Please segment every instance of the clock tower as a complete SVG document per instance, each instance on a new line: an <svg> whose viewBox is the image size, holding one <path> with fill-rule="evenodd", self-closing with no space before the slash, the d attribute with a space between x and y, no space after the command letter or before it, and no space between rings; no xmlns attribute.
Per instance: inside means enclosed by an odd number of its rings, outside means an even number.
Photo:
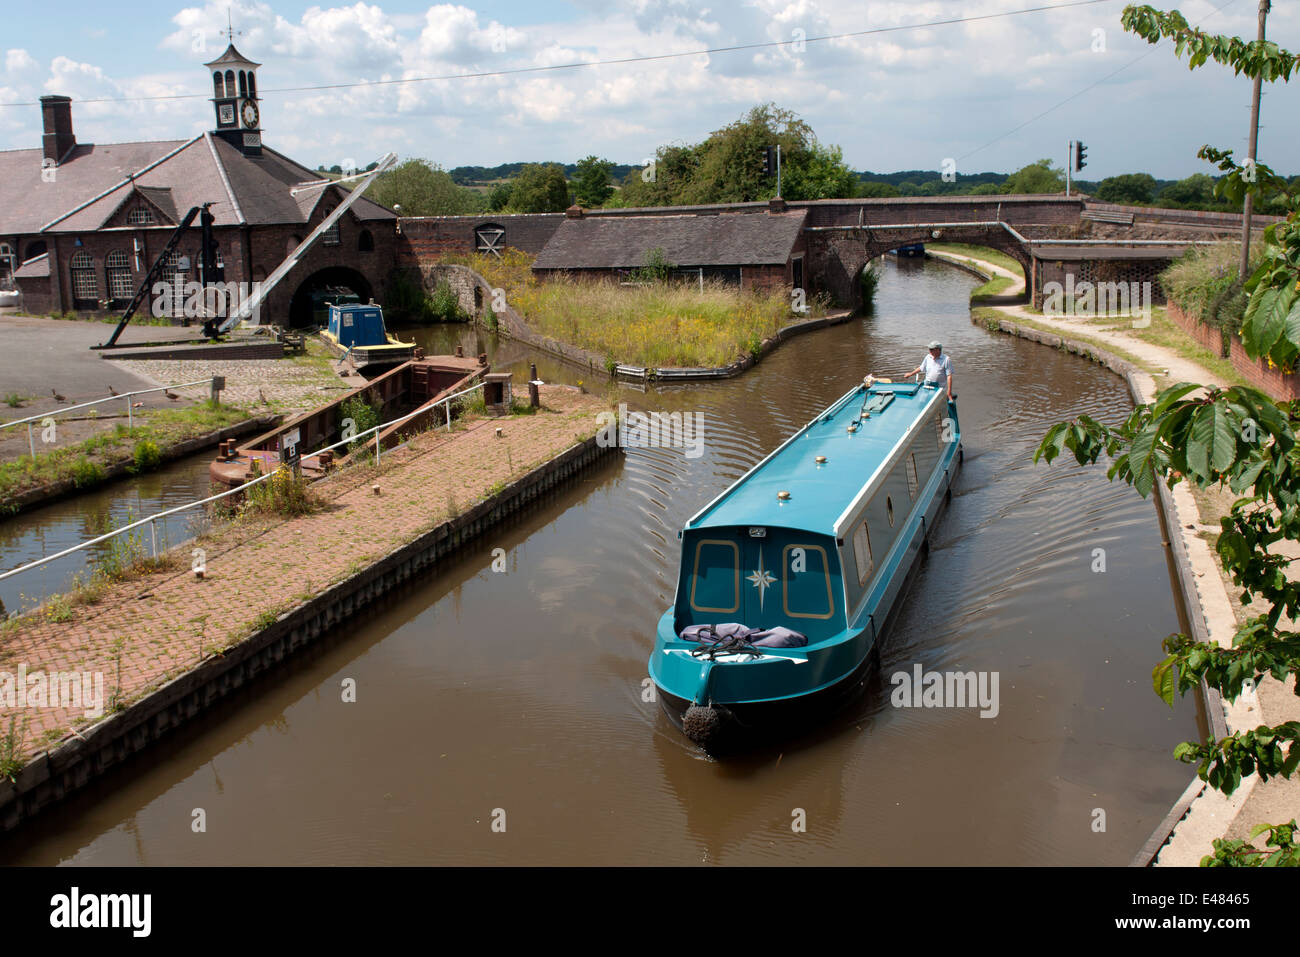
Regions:
<svg viewBox="0 0 1300 957"><path fill-rule="evenodd" d="M214 93L212 99L216 115L215 135L224 139L248 156L260 156L262 147L259 110L255 71L261 65L245 58L231 43L220 57L206 64L211 73Z"/></svg>

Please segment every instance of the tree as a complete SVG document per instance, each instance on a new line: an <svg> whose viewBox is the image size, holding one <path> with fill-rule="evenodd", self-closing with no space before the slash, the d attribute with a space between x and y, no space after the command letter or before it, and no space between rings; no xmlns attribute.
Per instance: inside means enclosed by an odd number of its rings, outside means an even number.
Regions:
<svg viewBox="0 0 1300 957"><path fill-rule="evenodd" d="M993 183L989 182L985 182L977 185L970 190L970 195L993 195L1001 192L1000 187Z"/></svg>
<svg viewBox="0 0 1300 957"><path fill-rule="evenodd" d="M620 203L629 206L662 206L757 201L773 197L776 192L776 172L763 174L763 155L766 148L780 146L782 191L788 199L852 197L857 180L843 160L839 147L820 145L809 125L795 114L771 103L753 107L744 117L715 132L700 144L661 146L650 168L632 171L624 181Z"/></svg>
<svg viewBox="0 0 1300 957"><path fill-rule="evenodd" d="M857 195L865 198L896 197L900 195L899 188L889 183L872 181L863 183L858 187Z"/></svg>
<svg viewBox="0 0 1300 957"><path fill-rule="evenodd" d="M603 206L613 192L610 182L610 173L614 166L612 161L599 159L592 154L578 162L574 185L575 201L586 208L595 208Z"/></svg>
<svg viewBox="0 0 1300 957"><path fill-rule="evenodd" d="M571 203L568 184L562 167L557 163L525 165L511 185L510 211L522 213L563 212Z"/></svg>
<svg viewBox="0 0 1300 957"><path fill-rule="evenodd" d="M1050 461L1067 448L1081 464L1094 464L1103 452L1110 457L1109 478L1122 478L1145 497L1161 479L1171 487L1184 478L1199 487L1223 484L1240 496L1223 519L1216 549L1226 571L1243 590L1243 602L1262 599L1269 610L1245 621L1227 649L1177 634L1163 640L1166 658L1153 669L1153 688L1168 703L1204 681L1232 702L1246 685L1268 674L1281 682L1300 672L1300 632L1280 623L1300 617L1300 583L1287 578L1288 559L1274 548L1279 542L1300 540L1300 403L1277 403L1251 388L1208 389L1188 382L1160 390L1154 402L1140 405L1120 426L1106 426L1084 415L1052 427L1034 455ZM1227 174L1215 186L1215 195L1237 204L1247 192L1261 198L1284 196L1288 219L1265 230L1261 263L1243 285L1249 296L1241 331L1242 344L1251 358L1264 357L1288 369L1300 354L1300 198L1264 164L1237 165L1230 152L1205 146L1197 153ZM1198 775L1214 788L1230 795L1246 775L1291 777L1300 765L1300 721L1291 721L1275 727L1261 726L1218 739L1179 744L1173 756L1197 767ZM1207 34L1190 28L1180 14L1129 5L1121 17L1124 28L1155 44L1163 37L1176 39L1176 56L1187 52L1192 70L1212 59L1252 78L1289 80L1300 59L1271 43ZM1295 818L1286 824L1260 824L1251 838L1268 833L1267 849L1219 838L1203 866L1300 865Z"/></svg>
<svg viewBox="0 0 1300 957"><path fill-rule="evenodd" d="M402 214L409 216L463 215L481 211L483 204L481 197L473 191L456 185L445 171L423 159L412 159L405 161L377 178L367 192L367 197L389 208L400 204Z"/></svg>
<svg viewBox="0 0 1300 957"><path fill-rule="evenodd" d="M506 209L510 203L512 191L510 183L499 183L490 191L488 199L488 209L495 212Z"/></svg>
<svg viewBox="0 0 1300 957"><path fill-rule="evenodd" d="M1160 205L1190 208L1203 208L1213 204L1214 179L1203 173L1197 173L1167 186L1157 195L1157 201Z"/></svg>
<svg viewBox="0 0 1300 957"><path fill-rule="evenodd" d="M1104 202L1122 204L1151 204L1156 186L1155 178L1145 173L1134 173L1110 177L1101 181L1096 192L1096 198Z"/></svg>
<svg viewBox="0 0 1300 957"><path fill-rule="evenodd" d="M1043 159L1022 168L1009 176L1002 186L1000 191L1005 194L1034 194L1063 192L1065 187L1064 172L1061 168L1052 166L1050 159Z"/></svg>

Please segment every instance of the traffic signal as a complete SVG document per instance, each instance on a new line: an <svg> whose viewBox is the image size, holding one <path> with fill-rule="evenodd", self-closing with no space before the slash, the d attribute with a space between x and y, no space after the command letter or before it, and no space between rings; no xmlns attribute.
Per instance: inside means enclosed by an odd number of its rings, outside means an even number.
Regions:
<svg viewBox="0 0 1300 957"><path fill-rule="evenodd" d="M768 147L763 149L762 171L763 175L771 175L775 169L775 147Z"/></svg>
<svg viewBox="0 0 1300 957"><path fill-rule="evenodd" d="M1075 146L1076 153L1075 158L1074 168L1076 172L1081 171L1086 165L1085 159L1086 155L1086 146L1080 141L1076 141Z"/></svg>

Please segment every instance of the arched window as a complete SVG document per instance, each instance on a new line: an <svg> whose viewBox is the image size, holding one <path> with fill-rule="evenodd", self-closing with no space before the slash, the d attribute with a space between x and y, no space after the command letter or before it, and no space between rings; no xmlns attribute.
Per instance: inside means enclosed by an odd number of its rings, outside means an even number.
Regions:
<svg viewBox="0 0 1300 957"><path fill-rule="evenodd" d="M70 272L74 302L74 306L80 308L96 308L98 297L98 288L93 259L88 252L82 250L73 254L70 261Z"/></svg>
<svg viewBox="0 0 1300 957"><path fill-rule="evenodd" d="M240 96L246 98L248 94L247 81L245 71L241 70L238 74Z"/></svg>
<svg viewBox="0 0 1300 957"><path fill-rule="evenodd" d="M136 206L128 212L126 221L128 225L153 225L155 222L151 209L145 206Z"/></svg>
<svg viewBox="0 0 1300 957"><path fill-rule="evenodd" d="M214 98L224 98L225 94L223 81L221 71L214 71L213 75L214 91Z"/></svg>
<svg viewBox="0 0 1300 957"><path fill-rule="evenodd" d="M504 228L497 224L488 223L477 227L474 232L476 251L482 253L490 253L500 258L502 249L504 245Z"/></svg>
<svg viewBox="0 0 1300 957"><path fill-rule="evenodd" d="M322 234L321 240L323 245L332 246L340 244L340 225L337 220L333 225ZM333 207L325 209L325 217L327 218L333 213Z"/></svg>
<svg viewBox="0 0 1300 957"><path fill-rule="evenodd" d="M133 296L135 291L130 260L124 252L114 251L107 255L105 262L107 284L109 299L115 304L128 302Z"/></svg>
<svg viewBox="0 0 1300 957"><path fill-rule="evenodd" d="M225 79L226 97L234 97L236 88L235 83L235 79L233 70L227 70L225 73Z"/></svg>
<svg viewBox="0 0 1300 957"><path fill-rule="evenodd" d="M248 94L250 98L257 98L257 95L255 83L255 74L250 70L247 75L248 89Z"/></svg>
<svg viewBox="0 0 1300 957"><path fill-rule="evenodd" d="M374 250L374 242L373 237L369 230L362 230L359 235L358 240L358 250L362 252L369 252Z"/></svg>

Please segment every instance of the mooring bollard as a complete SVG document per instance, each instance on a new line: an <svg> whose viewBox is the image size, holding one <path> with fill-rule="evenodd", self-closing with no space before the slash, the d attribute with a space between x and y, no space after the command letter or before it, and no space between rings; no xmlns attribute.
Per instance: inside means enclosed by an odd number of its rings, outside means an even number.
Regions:
<svg viewBox="0 0 1300 957"><path fill-rule="evenodd" d="M220 402L219 396L221 391L226 387L226 381L224 376L213 376L211 382L211 401L214 407L219 406Z"/></svg>
<svg viewBox="0 0 1300 957"><path fill-rule="evenodd" d="M530 363L529 397L531 407L535 409L539 406L539 382L535 363Z"/></svg>

